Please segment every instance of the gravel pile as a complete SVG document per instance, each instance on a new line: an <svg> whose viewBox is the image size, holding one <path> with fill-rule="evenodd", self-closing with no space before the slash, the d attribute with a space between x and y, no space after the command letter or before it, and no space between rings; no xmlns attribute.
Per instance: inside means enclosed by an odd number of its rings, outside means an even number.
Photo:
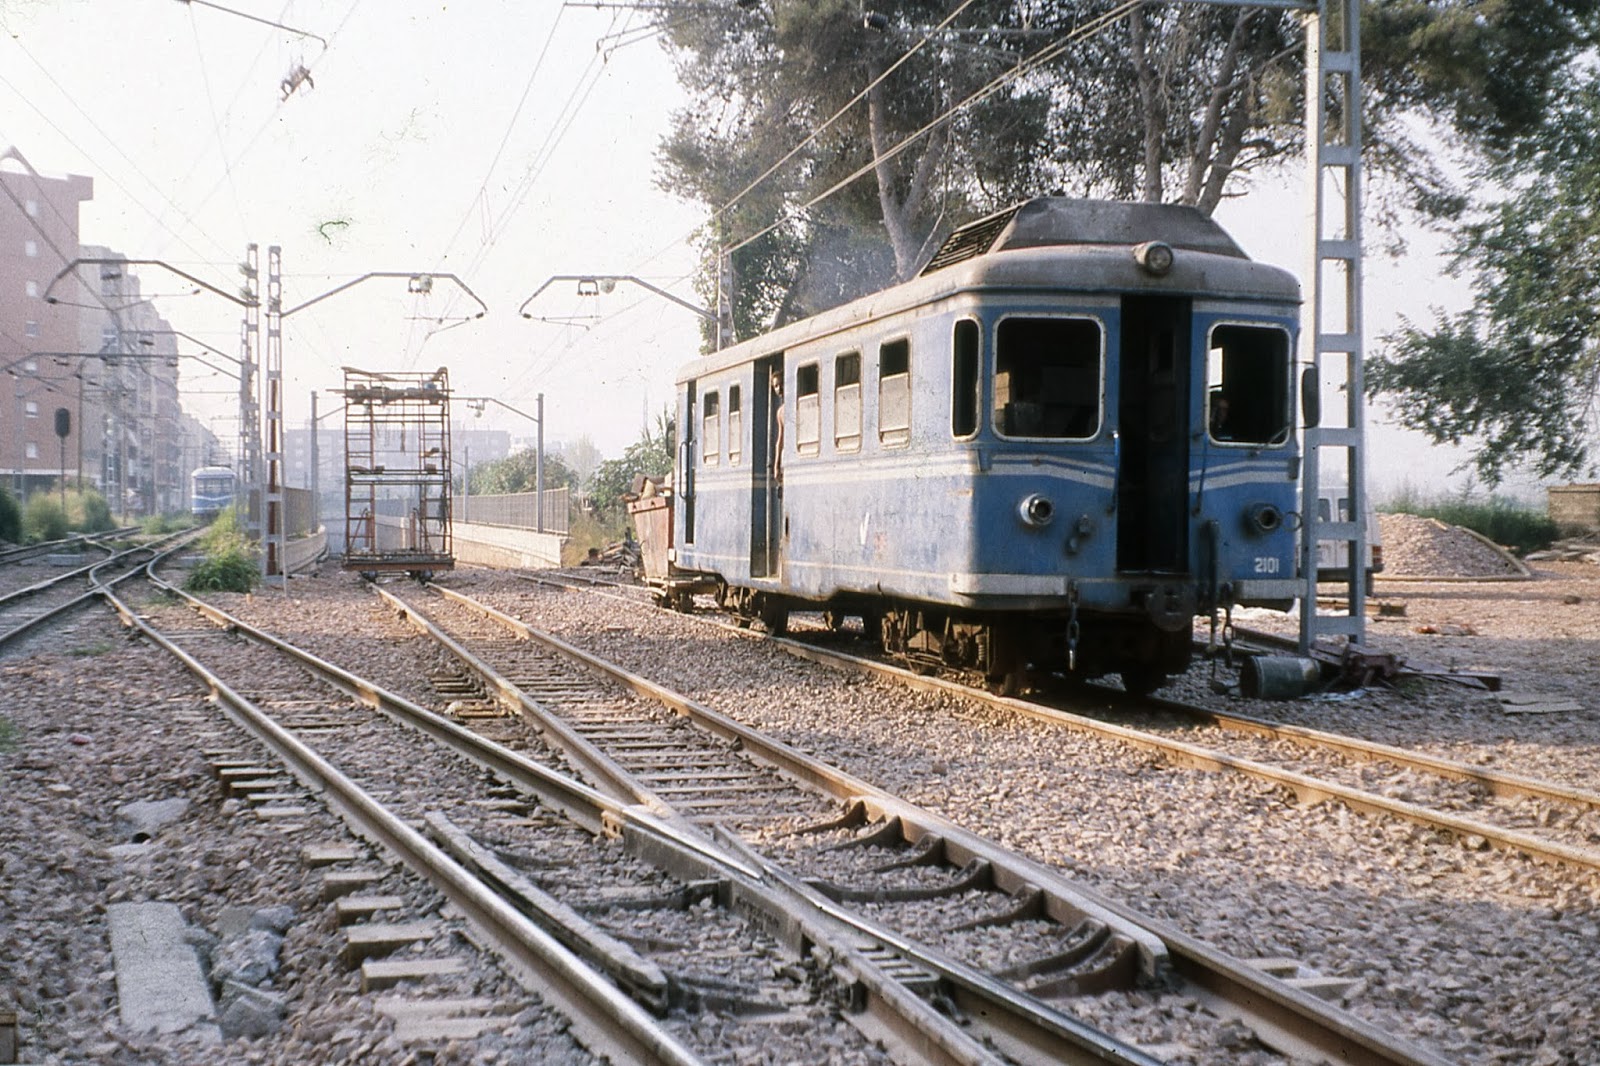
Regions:
<svg viewBox="0 0 1600 1066"><path fill-rule="evenodd" d="M1503 577L1522 576L1522 571L1507 553L1487 543L1463 528L1446 524L1436 519L1401 513L1379 515L1385 577Z"/></svg>

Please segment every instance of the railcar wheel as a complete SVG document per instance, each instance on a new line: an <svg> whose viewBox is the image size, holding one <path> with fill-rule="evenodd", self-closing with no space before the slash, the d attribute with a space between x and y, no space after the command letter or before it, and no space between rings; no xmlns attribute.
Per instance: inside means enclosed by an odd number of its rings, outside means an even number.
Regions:
<svg viewBox="0 0 1600 1066"><path fill-rule="evenodd" d="M769 634L780 637L786 635L789 612L787 608L774 599L769 598L759 605L758 617Z"/></svg>

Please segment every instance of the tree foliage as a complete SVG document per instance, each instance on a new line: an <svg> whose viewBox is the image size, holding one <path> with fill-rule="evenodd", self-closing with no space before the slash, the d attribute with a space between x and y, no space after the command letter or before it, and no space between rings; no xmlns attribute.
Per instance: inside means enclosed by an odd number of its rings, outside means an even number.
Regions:
<svg viewBox="0 0 1600 1066"><path fill-rule="evenodd" d="M1515 191L1472 217L1457 229L1456 268L1472 275L1474 308L1456 315L1437 314L1430 329L1406 322L1369 367L1368 389L1392 396L1402 421L1443 443L1473 442L1475 468L1488 483L1497 485L1512 464L1529 463L1541 477L1571 477L1592 468L1597 389L1600 385L1600 335L1595 326L1600 300L1600 81L1599 77L1574 90L1541 127L1483 175L1491 182Z"/></svg>
<svg viewBox="0 0 1600 1066"><path fill-rule="evenodd" d="M0 485L0 541L16 543L22 541L22 510L8 488Z"/></svg>
<svg viewBox="0 0 1600 1066"><path fill-rule="evenodd" d="M910 276L950 228L979 214L1054 188L1078 195L1190 203L1208 212L1260 170L1297 155L1303 144L1304 25L1296 14L1241 7L1151 3L1128 10L1116 0L976 0L896 67L903 56L958 6L953 0L874 0L878 30L865 29L859 0L763 0L759 3L668 0L657 9L664 39L693 102L678 114L661 150L662 186L713 209L700 288L709 301L716 286L716 247L733 247L736 333L747 336ZM1370 0L1361 6L1369 158L1387 178L1389 210L1414 209L1434 217L1455 217L1468 200L1435 163L1426 138L1443 132L1461 151L1499 156L1511 151L1538 122L1592 37L1600 0Z"/></svg>
<svg viewBox="0 0 1600 1066"><path fill-rule="evenodd" d="M536 449L523 449L503 459L477 464L470 469L469 491L471 495L485 495L532 492L536 490L538 461ZM575 490L581 486L578 477L559 456L547 451L544 457L544 489L567 487Z"/></svg>
<svg viewBox="0 0 1600 1066"><path fill-rule="evenodd" d="M642 476L661 480L672 472L675 434L674 418L664 410L658 414L654 431L648 425L643 428L640 438L626 448L621 458L602 462L592 481L591 499L596 510L603 515L614 517L622 511L624 496L633 492L636 479Z"/></svg>

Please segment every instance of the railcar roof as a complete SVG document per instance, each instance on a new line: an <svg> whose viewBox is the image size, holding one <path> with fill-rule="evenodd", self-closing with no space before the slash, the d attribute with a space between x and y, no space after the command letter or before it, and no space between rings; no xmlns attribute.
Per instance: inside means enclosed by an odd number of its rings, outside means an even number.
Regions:
<svg viewBox="0 0 1600 1066"><path fill-rule="evenodd" d="M1032 199L960 227L950 235L921 272L924 276L977 256L1005 250L1058 245L1135 245L1148 241L1161 241L1170 247L1243 259L1248 258L1221 226L1191 205L1137 203L1056 197Z"/></svg>
<svg viewBox="0 0 1600 1066"><path fill-rule="evenodd" d="M681 368L676 378L681 383L893 314L969 291L1022 294L1048 292L1094 295L1138 293L1298 304L1301 292L1294 276L1279 268L1250 260L1220 226L1192 207L1041 198L963 227L947 241L942 253L964 232L963 247L980 247L977 253L954 257L942 267L930 267L911 280L699 358ZM1172 269L1162 277L1148 273L1134 260L1134 248L1148 241L1161 241L1175 249Z"/></svg>

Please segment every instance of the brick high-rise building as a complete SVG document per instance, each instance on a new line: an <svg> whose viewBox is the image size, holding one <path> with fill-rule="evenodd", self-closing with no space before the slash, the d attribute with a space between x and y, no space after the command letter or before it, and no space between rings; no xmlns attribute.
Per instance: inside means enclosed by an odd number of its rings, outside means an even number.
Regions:
<svg viewBox="0 0 1600 1066"><path fill-rule="evenodd" d="M78 308L45 303L44 294L56 274L79 254L79 206L93 197L93 180L84 176L48 177L37 172L15 148L0 152L0 369L0 475L15 493L55 487L63 476L75 477L80 469L82 378L78 376L81 360L51 353L77 353L79 340ZM64 441L56 435L56 410L68 410L71 428Z"/></svg>

